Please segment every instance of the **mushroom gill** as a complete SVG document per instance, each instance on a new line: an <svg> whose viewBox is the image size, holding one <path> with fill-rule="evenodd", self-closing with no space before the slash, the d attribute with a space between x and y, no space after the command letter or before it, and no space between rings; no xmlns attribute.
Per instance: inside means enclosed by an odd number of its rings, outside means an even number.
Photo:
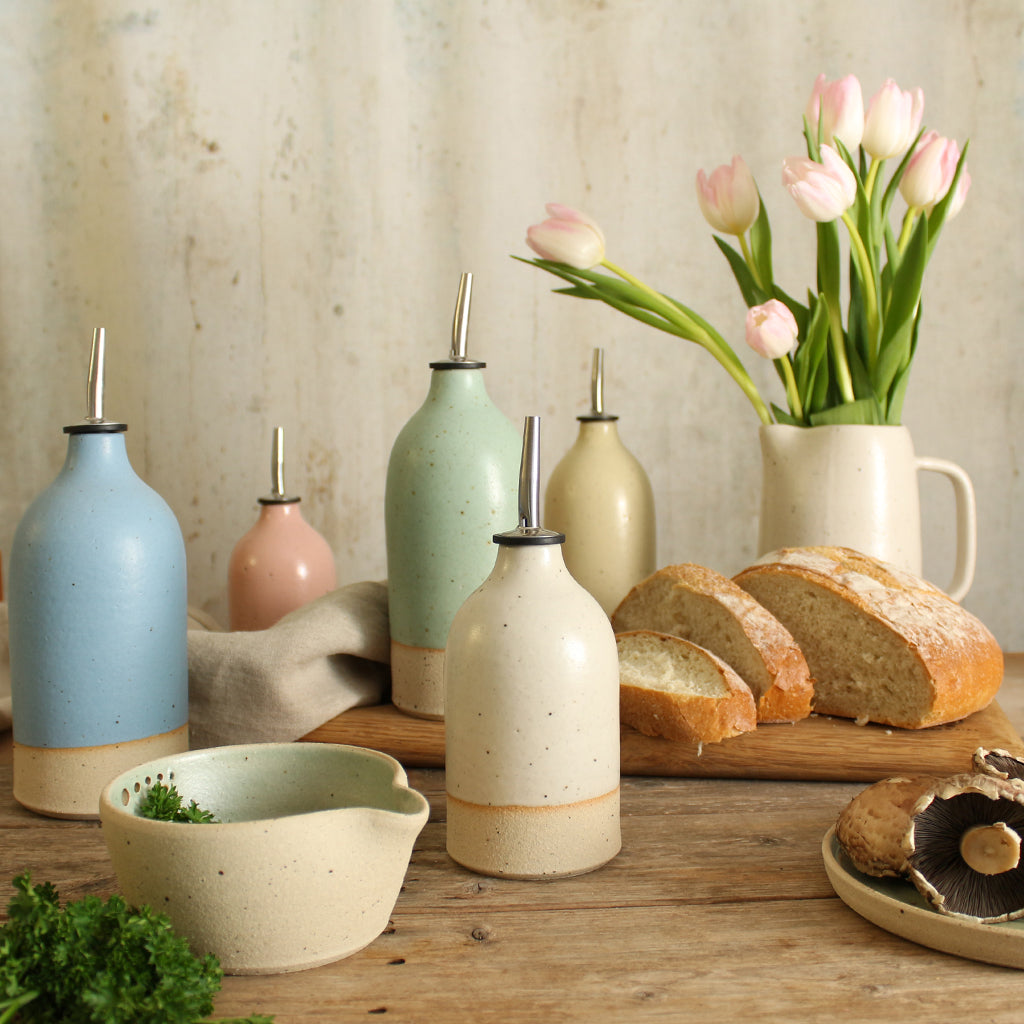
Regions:
<svg viewBox="0 0 1024 1024"><path fill-rule="evenodd" d="M943 781L916 804L905 842L911 880L940 912L991 922L1024 916L1024 868L1020 855L1021 838L1024 834L1024 788L993 775L959 775Z"/></svg>
<svg viewBox="0 0 1024 1024"><path fill-rule="evenodd" d="M972 762L976 772L993 775L1006 779L1024 780L1024 758L1002 749L994 749L990 750L980 747L973 753Z"/></svg>

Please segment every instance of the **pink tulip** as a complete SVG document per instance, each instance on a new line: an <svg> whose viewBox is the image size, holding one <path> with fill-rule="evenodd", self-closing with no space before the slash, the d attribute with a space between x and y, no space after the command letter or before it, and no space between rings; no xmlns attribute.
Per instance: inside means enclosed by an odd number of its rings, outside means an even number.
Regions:
<svg viewBox="0 0 1024 1024"><path fill-rule="evenodd" d="M761 305L752 307L747 311L745 330L746 342L753 350L765 358L774 359L782 358L792 350L798 335L798 328L795 318L787 306L778 300L772 299Z"/></svg>
<svg viewBox="0 0 1024 1024"><path fill-rule="evenodd" d="M940 136L933 130L923 135L900 180L899 189L908 206L929 211L949 191L960 157L960 150L956 141ZM965 169L959 184L957 193L951 202L947 218L955 215L963 205L971 180Z"/></svg>
<svg viewBox="0 0 1024 1024"><path fill-rule="evenodd" d="M967 193L971 184L971 177L965 166L958 183L956 191L946 211L946 221L950 220L958 214L962 208L965 202Z"/></svg>
<svg viewBox="0 0 1024 1024"><path fill-rule="evenodd" d="M731 235L741 236L748 230L757 218L760 207L760 202L754 178L742 157L736 154L730 165L719 165L708 178L703 170L698 171L696 183L698 200L703 215L714 230Z"/></svg>
<svg viewBox="0 0 1024 1024"><path fill-rule="evenodd" d="M526 242L542 259L564 263L577 269L589 269L601 263L605 255L605 239L600 227L588 216L571 207L551 202L544 207L549 215L548 220L528 228Z"/></svg>
<svg viewBox="0 0 1024 1024"><path fill-rule="evenodd" d="M921 125L924 103L923 91L919 88L912 91L902 91L891 77L871 100L868 108L862 141L863 148L871 156L877 159L887 159L902 153L909 147L916 137Z"/></svg>
<svg viewBox="0 0 1024 1024"><path fill-rule="evenodd" d="M824 144L821 148L821 164L804 157L792 157L784 160L782 177L783 183L793 197L802 213L809 218L818 222L826 222L834 220L843 214L853 203L856 197L857 184L854 174L835 150Z"/></svg>
<svg viewBox="0 0 1024 1024"><path fill-rule="evenodd" d="M812 133L816 136L820 117L823 143L831 145L838 138L851 153L860 145L864 129L864 110L861 87L857 78L851 74L830 83L824 74L820 74L815 83L806 111L807 121Z"/></svg>

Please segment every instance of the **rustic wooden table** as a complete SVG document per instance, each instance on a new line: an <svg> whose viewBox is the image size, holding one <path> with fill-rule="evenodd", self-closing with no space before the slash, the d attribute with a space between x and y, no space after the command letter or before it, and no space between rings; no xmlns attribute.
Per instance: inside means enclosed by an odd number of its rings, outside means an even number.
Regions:
<svg viewBox="0 0 1024 1024"><path fill-rule="evenodd" d="M415 768L409 781L430 798L431 817L418 842L387 932L360 953L332 965L291 975L226 978L216 1006L220 1015L272 1013L280 1024L359 1021L380 1017L392 1022L637 1022L846 1021L942 1022L967 1019L989 1022L1017 1022L1024 1017L1024 974L943 954L893 936L857 916L834 895L821 864L820 842L841 808L864 784L624 777L622 792L623 852L605 868L583 877L545 882L505 881L477 876L454 865L445 853L443 771ZM111 893L116 885L98 824L46 820L25 811L12 802L9 739L0 756L0 859L5 879L27 868L37 880L52 879L67 897ZM1000 703L1017 729L1024 729L1024 654L1011 657Z"/></svg>

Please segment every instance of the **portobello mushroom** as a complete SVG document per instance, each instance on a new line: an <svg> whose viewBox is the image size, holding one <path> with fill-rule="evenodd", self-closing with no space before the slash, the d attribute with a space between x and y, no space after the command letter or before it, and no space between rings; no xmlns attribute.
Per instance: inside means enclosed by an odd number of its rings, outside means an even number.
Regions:
<svg viewBox="0 0 1024 1024"><path fill-rule="evenodd" d="M1002 749L996 749L988 750L980 746L973 755L972 761L975 771L984 774L994 775L1004 779L1024 781L1024 758L1020 757Z"/></svg>
<svg viewBox="0 0 1024 1024"><path fill-rule="evenodd" d="M1024 786L992 774L961 774L940 781L915 804L903 843L911 881L939 912L989 923L1024 917L1024 866L1021 862L1021 838L1024 834Z"/></svg>

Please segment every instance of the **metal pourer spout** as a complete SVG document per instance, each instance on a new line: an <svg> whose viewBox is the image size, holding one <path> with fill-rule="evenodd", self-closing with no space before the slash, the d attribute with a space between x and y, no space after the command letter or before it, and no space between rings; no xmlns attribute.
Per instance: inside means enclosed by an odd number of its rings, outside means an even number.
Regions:
<svg viewBox="0 0 1024 1024"><path fill-rule="evenodd" d="M271 459L271 476L272 486L271 493L258 499L261 504L286 504L298 502L301 498L286 495L284 483L284 428L279 426L274 429Z"/></svg>
<svg viewBox="0 0 1024 1024"><path fill-rule="evenodd" d="M539 524L540 463L540 417L529 416L525 418L518 493L519 513L519 524L516 529L503 533L494 535L493 540L501 545L514 545L564 543L565 535L545 529Z"/></svg>
<svg viewBox="0 0 1024 1024"><path fill-rule="evenodd" d="M539 416L528 416L525 420L523 445L519 481L519 518L520 526L525 529L536 529L539 525L538 517L539 495Z"/></svg>
<svg viewBox="0 0 1024 1024"><path fill-rule="evenodd" d="M101 327L96 327L93 334L87 385L87 406L86 423L104 423L103 407L105 363L105 329Z"/></svg>
<svg viewBox="0 0 1024 1024"><path fill-rule="evenodd" d="M126 424L106 419L104 415L105 343L105 328L97 327L93 332L88 375L86 400L87 408L85 418L79 423L64 427L64 432L68 434L101 433L115 433L127 430Z"/></svg>
<svg viewBox="0 0 1024 1024"><path fill-rule="evenodd" d="M604 412L604 352L602 348L595 348L593 351L591 377L591 409L588 414L576 417L578 420L585 421L601 420L602 421L617 420L618 416Z"/></svg>
<svg viewBox="0 0 1024 1024"><path fill-rule="evenodd" d="M432 362L428 365L433 369L443 370L483 369L487 364L483 362L471 359L468 355L468 337L473 276L471 272L463 272L461 276L453 320L450 352L446 360Z"/></svg>
<svg viewBox="0 0 1024 1024"><path fill-rule="evenodd" d="M464 272L461 276L453 322L450 358L454 361L464 361L467 357L468 332L472 289L472 272Z"/></svg>
<svg viewBox="0 0 1024 1024"><path fill-rule="evenodd" d="M603 414L603 373L604 369L603 360L603 349L595 348L593 352L591 379L591 415L599 416Z"/></svg>

